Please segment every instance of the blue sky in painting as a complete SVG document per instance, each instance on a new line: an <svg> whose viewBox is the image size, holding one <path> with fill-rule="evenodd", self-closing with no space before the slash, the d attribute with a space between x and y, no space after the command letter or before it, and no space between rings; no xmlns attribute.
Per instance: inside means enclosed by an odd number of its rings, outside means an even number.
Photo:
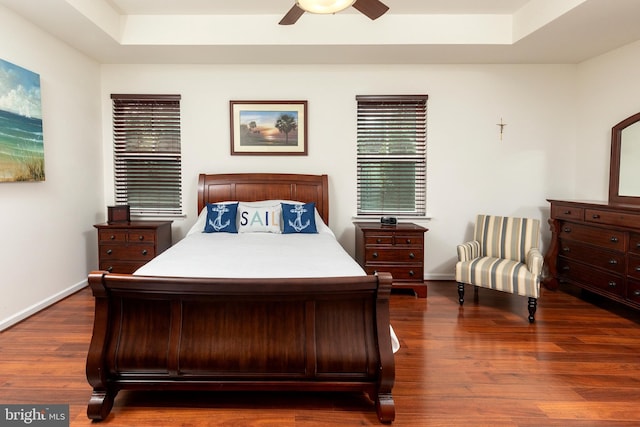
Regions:
<svg viewBox="0 0 640 427"><path fill-rule="evenodd" d="M282 114L287 114L294 117L297 123L297 111L257 111L245 110L240 112L240 123L248 125L251 121L255 121L258 126L266 126L273 127L278 119Z"/></svg>
<svg viewBox="0 0 640 427"><path fill-rule="evenodd" d="M0 109L23 116L33 118L42 118L40 89L40 79L39 75L16 65L0 59Z"/></svg>

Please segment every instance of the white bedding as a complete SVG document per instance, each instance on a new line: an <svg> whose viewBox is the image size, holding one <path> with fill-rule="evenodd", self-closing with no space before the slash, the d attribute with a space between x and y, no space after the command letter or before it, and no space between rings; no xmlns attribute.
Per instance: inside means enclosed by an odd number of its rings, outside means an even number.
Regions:
<svg viewBox="0 0 640 427"><path fill-rule="evenodd" d="M183 277L246 278L295 278L357 276L365 275L364 271L346 252L331 232L320 232L316 234L233 233L192 233L136 271L136 275Z"/></svg>
<svg viewBox="0 0 640 427"><path fill-rule="evenodd" d="M344 250L328 227L323 223L318 225L318 234L231 233L205 233L192 229L186 237L136 271L134 275L205 278L294 278L364 276L365 272ZM393 352L397 352L400 346L392 327L390 327Z"/></svg>

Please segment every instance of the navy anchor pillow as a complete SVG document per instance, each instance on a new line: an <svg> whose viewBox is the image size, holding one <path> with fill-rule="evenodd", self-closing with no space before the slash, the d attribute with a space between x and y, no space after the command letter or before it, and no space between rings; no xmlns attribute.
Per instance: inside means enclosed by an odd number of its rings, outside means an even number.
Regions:
<svg viewBox="0 0 640 427"><path fill-rule="evenodd" d="M317 233L315 218L315 203L295 204L282 203L283 225L283 234L298 233Z"/></svg>
<svg viewBox="0 0 640 427"><path fill-rule="evenodd" d="M237 233L236 217L237 213L238 203L221 203L217 204L206 204L207 212L207 216L204 231L205 233L222 232Z"/></svg>

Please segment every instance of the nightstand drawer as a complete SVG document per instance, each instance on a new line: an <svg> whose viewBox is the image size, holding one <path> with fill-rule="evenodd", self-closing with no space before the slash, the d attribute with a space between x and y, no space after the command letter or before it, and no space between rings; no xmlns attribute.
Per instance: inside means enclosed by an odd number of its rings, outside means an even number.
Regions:
<svg viewBox="0 0 640 427"><path fill-rule="evenodd" d="M115 273L130 274L135 272L139 268L143 266L147 261L138 262L134 262L116 261L110 262L110 260L100 261L99 269L102 270Z"/></svg>
<svg viewBox="0 0 640 427"><path fill-rule="evenodd" d="M377 248L366 248L365 253L365 261L368 265L371 262L400 262L402 263L422 261L424 256L423 249L417 247L409 249L379 247Z"/></svg>
<svg viewBox="0 0 640 427"><path fill-rule="evenodd" d="M394 281L413 281L422 282L424 274L422 265L418 264L413 265L393 266L390 265L378 266L370 264L365 267L366 273L371 275L377 272L390 272Z"/></svg>
<svg viewBox="0 0 640 427"><path fill-rule="evenodd" d="M416 233L410 234L405 234L397 233L394 237L394 244L397 246L414 246L423 247L424 243L423 235L417 235Z"/></svg>
<svg viewBox="0 0 640 427"><path fill-rule="evenodd" d="M366 235L365 240L365 245L369 246L374 245L389 245L389 246L393 245L393 236L391 235Z"/></svg>
<svg viewBox="0 0 640 427"><path fill-rule="evenodd" d="M127 237L128 233L126 230L122 230L118 229L110 230L99 230L98 234L99 236L99 242L117 242L122 243L127 241Z"/></svg>
<svg viewBox="0 0 640 427"><path fill-rule="evenodd" d="M100 254L99 252L100 259L131 260L149 260L156 256L153 244L123 245L104 244L100 246Z"/></svg>

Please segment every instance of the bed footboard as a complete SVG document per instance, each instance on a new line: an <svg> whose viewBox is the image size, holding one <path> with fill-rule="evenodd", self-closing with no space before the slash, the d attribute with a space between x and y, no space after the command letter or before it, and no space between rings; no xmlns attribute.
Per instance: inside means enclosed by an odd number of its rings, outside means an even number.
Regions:
<svg viewBox="0 0 640 427"><path fill-rule="evenodd" d="M365 391L375 404L380 422L392 422L396 416L392 394L395 372L389 327L389 296L391 288L391 275L307 279L201 279L154 277L112 274L100 271L89 274L89 283L95 298L95 314L93 334L87 358L86 374L93 391L87 410L88 418L102 420L108 416L118 391L124 389L151 390L232 390Z"/></svg>

